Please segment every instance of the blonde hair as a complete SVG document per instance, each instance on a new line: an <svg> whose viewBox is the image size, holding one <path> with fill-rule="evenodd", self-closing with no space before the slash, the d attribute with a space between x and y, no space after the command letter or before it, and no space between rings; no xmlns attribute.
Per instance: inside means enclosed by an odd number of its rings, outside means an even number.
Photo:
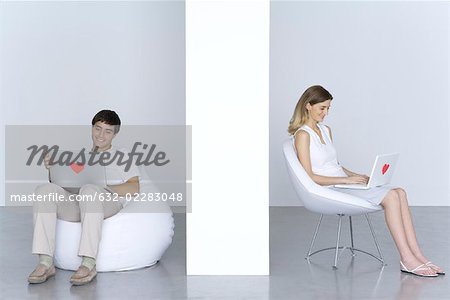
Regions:
<svg viewBox="0 0 450 300"><path fill-rule="evenodd" d="M306 108L307 104L313 105L319 103L329 100L333 99L332 95L324 88L320 85L316 85L308 88L301 96L299 100L296 105L293 115L289 123L288 130L289 134L293 135L298 129L305 124L308 119L308 112Z"/></svg>

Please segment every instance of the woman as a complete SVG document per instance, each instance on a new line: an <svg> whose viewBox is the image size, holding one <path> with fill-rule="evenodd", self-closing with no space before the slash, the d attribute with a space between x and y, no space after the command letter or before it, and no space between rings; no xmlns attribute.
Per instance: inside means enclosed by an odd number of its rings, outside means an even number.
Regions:
<svg viewBox="0 0 450 300"><path fill-rule="evenodd" d="M298 158L303 167L316 184L327 186L332 186L338 184L367 184L369 177L351 171L341 166L338 162L335 148L332 143L331 129L321 123L328 114L333 97L327 90L320 86L312 86L305 91L298 102L288 128L289 133L293 136ZM445 274L441 268L431 263L422 253L417 241L408 204L406 192L400 188L390 188L385 186L364 190L341 189L333 187L328 187L339 191L357 196L375 204L380 204L384 209L386 222L400 254L401 271L419 276L434 277Z"/></svg>

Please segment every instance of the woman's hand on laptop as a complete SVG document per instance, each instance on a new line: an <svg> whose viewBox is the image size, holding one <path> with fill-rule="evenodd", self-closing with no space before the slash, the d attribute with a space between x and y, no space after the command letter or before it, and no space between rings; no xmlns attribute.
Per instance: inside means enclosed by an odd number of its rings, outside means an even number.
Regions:
<svg viewBox="0 0 450 300"><path fill-rule="evenodd" d="M361 176L362 176L366 179L365 184L368 184L370 177L364 174L361 174Z"/></svg>
<svg viewBox="0 0 450 300"><path fill-rule="evenodd" d="M361 175L357 174L358 175L354 175L347 177L346 176L346 180L345 184L367 184L369 179L369 177L365 175Z"/></svg>

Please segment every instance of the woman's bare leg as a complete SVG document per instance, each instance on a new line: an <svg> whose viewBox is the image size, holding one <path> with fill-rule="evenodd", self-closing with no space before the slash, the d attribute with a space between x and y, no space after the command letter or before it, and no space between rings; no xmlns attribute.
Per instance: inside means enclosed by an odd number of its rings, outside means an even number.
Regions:
<svg viewBox="0 0 450 300"><path fill-rule="evenodd" d="M415 268L424 263L418 259L414 254L408 243L407 235L406 235L404 223L403 223L400 199L398 192L392 189L386 196L383 200L381 204L384 208L385 212L385 217L387 225L393 238L399 252L401 260L408 269L410 270ZM428 269L416 271L422 275L432 275L436 273L432 270Z"/></svg>
<svg viewBox="0 0 450 300"><path fill-rule="evenodd" d="M414 255L418 259L423 263L425 263L429 261L423 254L418 243L413 223L410 211L406 193L402 188L393 189L398 193L400 201L400 206L403 223L404 228L407 240L409 247ZM443 272L443 270L439 267L433 269L438 272Z"/></svg>

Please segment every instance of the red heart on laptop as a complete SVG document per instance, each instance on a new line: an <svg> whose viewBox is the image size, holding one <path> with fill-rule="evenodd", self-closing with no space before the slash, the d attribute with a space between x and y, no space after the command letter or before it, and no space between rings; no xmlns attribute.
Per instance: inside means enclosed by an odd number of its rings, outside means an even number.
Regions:
<svg viewBox="0 0 450 300"><path fill-rule="evenodd" d="M384 175L386 173L390 166L389 164L384 164L384 165L382 169L382 175Z"/></svg>
<svg viewBox="0 0 450 300"><path fill-rule="evenodd" d="M78 163L72 163L70 166L73 171L77 174L84 170L84 164Z"/></svg>

